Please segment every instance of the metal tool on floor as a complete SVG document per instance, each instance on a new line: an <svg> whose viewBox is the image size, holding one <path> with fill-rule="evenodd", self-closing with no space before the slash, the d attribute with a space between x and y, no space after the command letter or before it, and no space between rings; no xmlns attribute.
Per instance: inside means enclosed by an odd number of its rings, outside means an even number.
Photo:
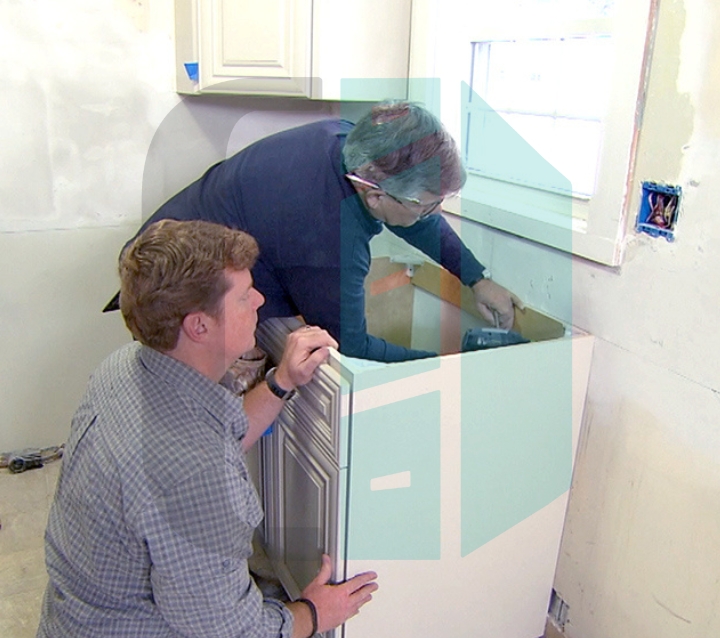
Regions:
<svg viewBox="0 0 720 638"><path fill-rule="evenodd" d="M53 446L41 449L37 448L28 448L18 451L8 452L0 454L0 468L7 467L11 473L20 473L32 469L40 468L49 462L61 458L64 450L64 444L57 446Z"/></svg>

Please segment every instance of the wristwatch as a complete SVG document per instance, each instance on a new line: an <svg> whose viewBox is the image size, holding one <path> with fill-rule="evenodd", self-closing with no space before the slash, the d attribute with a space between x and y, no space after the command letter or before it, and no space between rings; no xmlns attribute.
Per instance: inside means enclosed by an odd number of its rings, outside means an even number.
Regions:
<svg viewBox="0 0 720 638"><path fill-rule="evenodd" d="M279 386L275 380L275 373L277 369L276 367L272 367L265 375L265 380L271 392L277 397L284 401L288 401L295 395L297 391L296 389L286 390Z"/></svg>

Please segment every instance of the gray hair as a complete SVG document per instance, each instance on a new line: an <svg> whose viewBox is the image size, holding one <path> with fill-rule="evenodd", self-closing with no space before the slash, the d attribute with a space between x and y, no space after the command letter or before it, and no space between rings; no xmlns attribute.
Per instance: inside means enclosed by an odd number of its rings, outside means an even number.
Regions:
<svg viewBox="0 0 720 638"><path fill-rule="evenodd" d="M416 197L423 191L445 196L459 190L465 182L466 176L456 144L437 117L420 105L404 101L385 101L373 107L371 111L360 119L348 136L343 151L345 165L349 172L376 184L386 192L401 197Z"/></svg>

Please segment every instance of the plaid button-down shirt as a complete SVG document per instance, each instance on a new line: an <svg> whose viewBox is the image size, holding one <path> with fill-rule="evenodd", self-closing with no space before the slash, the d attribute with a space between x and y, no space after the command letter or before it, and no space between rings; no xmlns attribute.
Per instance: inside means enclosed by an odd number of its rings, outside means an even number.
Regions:
<svg viewBox="0 0 720 638"><path fill-rule="evenodd" d="M134 342L113 353L96 371L73 421L46 533L46 561L50 579L44 599L38 636L52 638L271 637L289 637L292 632L292 615L282 603L264 598L247 571L253 530L263 517L257 494L249 478L239 442L249 427L241 399L185 364Z"/></svg>

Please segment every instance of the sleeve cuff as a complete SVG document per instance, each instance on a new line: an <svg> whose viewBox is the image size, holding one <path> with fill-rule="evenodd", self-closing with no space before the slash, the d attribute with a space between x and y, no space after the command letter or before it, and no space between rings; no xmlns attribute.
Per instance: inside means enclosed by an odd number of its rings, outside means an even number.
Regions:
<svg viewBox="0 0 720 638"><path fill-rule="evenodd" d="M491 273L487 268L483 268L483 269L479 276L476 277L467 285L472 288L475 284L484 279L491 279Z"/></svg>

